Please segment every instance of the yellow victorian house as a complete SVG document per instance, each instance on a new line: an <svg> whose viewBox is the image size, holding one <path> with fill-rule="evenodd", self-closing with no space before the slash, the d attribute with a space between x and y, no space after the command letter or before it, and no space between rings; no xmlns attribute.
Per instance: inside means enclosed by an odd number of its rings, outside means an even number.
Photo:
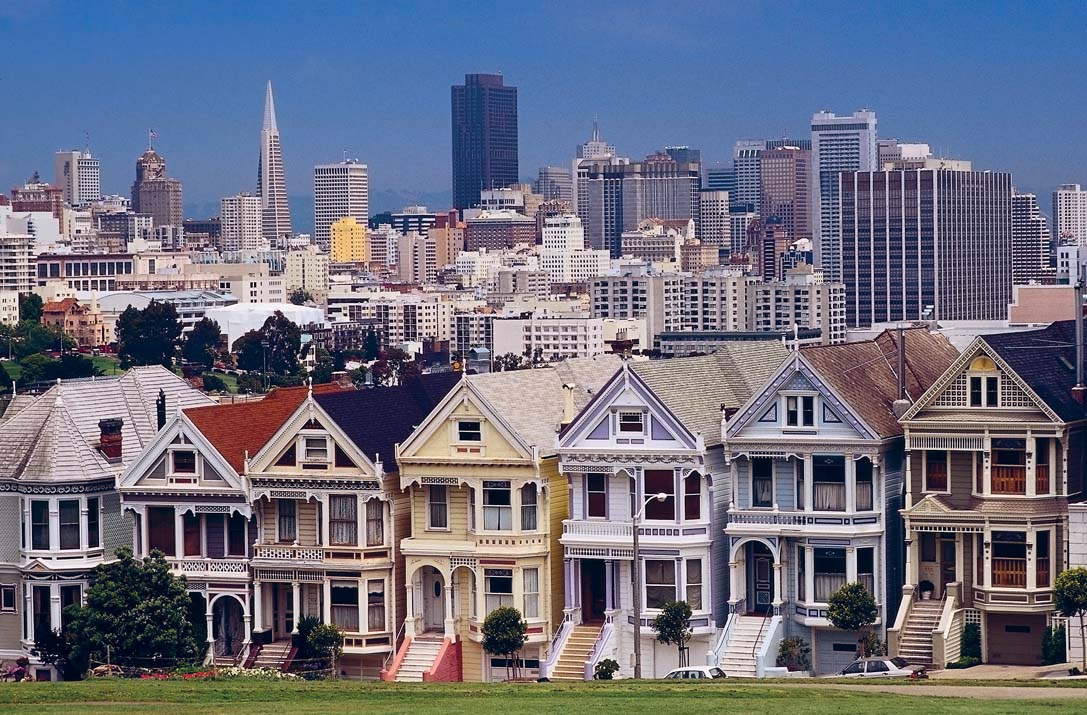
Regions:
<svg viewBox="0 0 1087 715"><path fill-rule="evenodd" d="M506 660L484 653L480 643L483 620L500 605L517 607L527 623L528 639L519 663L526 678L536 674L562 613L564 582L559 536L568 510L568 488L557 467L557 434L620 366L616 356L569 360L554 367L466 376L397 449L401 488L410 496L411 536L402 541L407 609L403 644L384 675L387 680L449 680L488 681L504 677Z"/></svg>

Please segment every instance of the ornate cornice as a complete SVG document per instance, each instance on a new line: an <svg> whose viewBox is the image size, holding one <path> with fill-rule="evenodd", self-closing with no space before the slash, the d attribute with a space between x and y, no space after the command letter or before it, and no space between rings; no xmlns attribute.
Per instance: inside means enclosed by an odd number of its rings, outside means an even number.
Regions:
<svg viewBox="0 0 1087 715"><path fill-rule="evenodd" d="M88 494L115 491L115 481L113 478L88 482L55 484L22 482L16 481L0 482L0 493L7 492L26 494Z"/></svg>
<svg viewBox="0 0 1087 715"><path fill-rule="evenodd" d="M302 478L289 477L287 478L251 478L250 482L253 490L264 489L282 489L344 491L359 491L378 492L382 490L381 482L374 480Z"/></svg>

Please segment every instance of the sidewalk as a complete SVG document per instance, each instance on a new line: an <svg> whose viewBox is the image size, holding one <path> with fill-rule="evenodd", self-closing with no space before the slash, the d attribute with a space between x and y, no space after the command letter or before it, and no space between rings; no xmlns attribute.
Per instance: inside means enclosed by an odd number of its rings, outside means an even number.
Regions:
<svg viewBox="0 0 1087 715"><path fill-rule="evenodd" d="M1062 664L1041 666L998 665L992 664L983 664L967 669L948 669L929 671L930 678L934 680L952 679L965 680L1029 680L1059 678L1068 678L1068 670L1073 664Z"/></svg>

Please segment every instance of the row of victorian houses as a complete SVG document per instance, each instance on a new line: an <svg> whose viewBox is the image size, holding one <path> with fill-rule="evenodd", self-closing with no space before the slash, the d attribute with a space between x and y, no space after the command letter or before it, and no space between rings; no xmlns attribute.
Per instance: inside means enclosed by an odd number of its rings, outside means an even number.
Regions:
<svg viewBox="0 0 1087 715"><path fill-rule="evenodd" d="M1054 618L1053 580L1087 550L1082 517L1086 411L1076 386L1074 325L1061 322L1043 330L978 337L961 355L941 336L921 327L885 333L870 341L790 350L775 342L736 343L710 356L628 363L615 356L571 360L540 369L477 375L430 374L401 386L357 391L326 386L279 389L257 402L219 406L162 368L138 368L119 378L65 382L36 397L17 397L0 423L0 659L28 654L38 633L61 625L64 607L82 600L91 570L125 544L140 556L161 550L205 616L209 660L283 667L294 655L292 636L307 615L344 630L343 674L392 680L489 680L505 678L508 663L481 648L481 623L497 606L515 606L528 624L521 665L533 676L582 680L605 657L618 661L621 677L633 676L636 633L641 632L641 673L659 677L678 664L678 651L655 641L651 624L666 601L684 600L692 607L690 662L720 665L729 675L771 676L782 638L801 637L810 647L813 673L836 672L855 657L857 634L835 630L827 618L828 597L846 582L862 582L878 604L877 630L894 654L938 666L958 658L964 625L980 625L984 660L996 663L1039 663L1043 632ZM636 528L641 579L633 582Z"/></svg>

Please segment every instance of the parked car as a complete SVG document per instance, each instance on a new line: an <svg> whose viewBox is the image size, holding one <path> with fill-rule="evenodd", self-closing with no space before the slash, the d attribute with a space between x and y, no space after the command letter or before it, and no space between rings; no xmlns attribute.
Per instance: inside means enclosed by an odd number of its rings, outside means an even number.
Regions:
<svg viewBox="0 0 1087 715"><path fill-rule="evenodd" d="M900 657L881 656L877 657L859 658L834 677L908 677L912 678L927 677L924 666L912 664Z"/></svg>
<svg viewBox="0 0 1087 715"><path fill-rule="evenodd" d="M673 669L663 677L666 679L723 679L727 677L726 675L720 668L711 666L690 666Z"/></svg>

